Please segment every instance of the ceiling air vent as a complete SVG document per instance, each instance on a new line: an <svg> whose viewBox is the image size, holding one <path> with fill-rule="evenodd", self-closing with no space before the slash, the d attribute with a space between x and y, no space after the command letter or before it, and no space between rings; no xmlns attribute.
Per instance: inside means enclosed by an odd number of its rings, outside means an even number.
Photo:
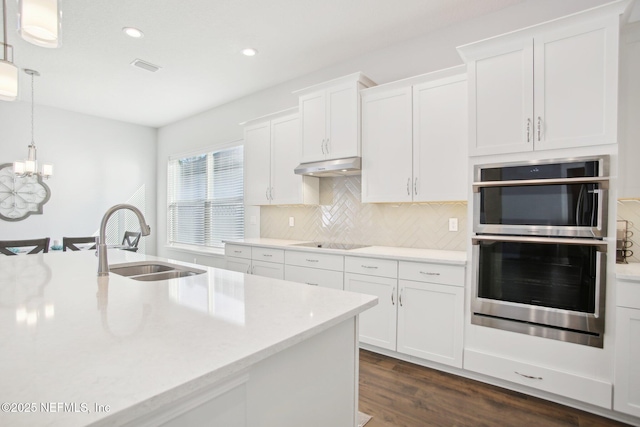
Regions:
<svg viewBox="0 0 640 427"><path fill-rule="evenodd" d="M145 61L139 59L135 59L131 64L132 66L140 68L151 72L155 72L159 70L160 70L161 67L157 66Z"/></svg>

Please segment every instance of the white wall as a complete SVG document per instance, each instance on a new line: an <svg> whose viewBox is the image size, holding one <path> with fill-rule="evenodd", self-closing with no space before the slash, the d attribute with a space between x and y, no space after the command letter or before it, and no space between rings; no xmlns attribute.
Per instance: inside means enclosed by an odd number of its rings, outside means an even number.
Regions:
<svg viewBox="0 0 640 427"><path fill-rule="evenodd" d="M367 53L300 78L292 80L159 129L158 146L158 255L188 261L194 261L194 254L175 251L165 247L166 239L166 161L170 155L242 138L242 127L237 123L296 106L298 101L292 91L361 70L379 84L462 64L455 47L461 45L542 22L606 3L606 0L528 0L522 3L495 13L386 48ZM251 207L246 211L247 224L245 231L246 238L259 236L259 208ZM220 258L196 255L199 263L217 266L223 266ZM249 218L253 215L257 216L257 225L249 225Z"/></svg>
<svg viewBox="0 0 640 427"><path fill-rule="evenodd" d="M43 206L43 215L32 215L24 220L15 222L0 221L0 240L48 237L59 239L64 236L90 236L98 229L104 212L112 205L127 201L143 184L146 189L146 207L147 219L152 228L152 235L146 238L146 253L155 253L157 231L155 210L156 202L156 149L157 129L115 121L43 106L35 106L35 142L38 149L38 161L54 164L54 176L45 183L51 188L51 199ZM27 147L31 140L31 107L29 102L0 102L0 163L9 163L27 157Z"/></svg>

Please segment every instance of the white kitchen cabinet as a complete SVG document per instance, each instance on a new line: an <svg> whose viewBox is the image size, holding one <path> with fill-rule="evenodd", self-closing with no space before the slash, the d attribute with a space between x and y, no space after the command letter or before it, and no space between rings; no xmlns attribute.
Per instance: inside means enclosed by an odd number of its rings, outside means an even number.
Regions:
<svg viewBox="0 0 640 427"><path fill-rule="evenodd" d="M234 271L279 279L284 279L284 251L280 249L247 246L227 243L225 246L225 255L226 269Z"/></svg>
<svg viewBox="0 0 640 427"><path fill-rule="evenodd" d="M423 282L410 281L400 279L399 284L398 307L398 325L397 348L398 352L452 366L462 368L462 355L464 307L464 287L460 287Z"/></svg>
<svg viewBox="0 0 640 427"><path fill-rule="evenodd" d="M373 345L381 348L396 351L397 319L397 308L398 297L397 286L398 282L396 278L381 277L351 273L345 273L345 290L370 295L378 296L378 304L359 315L359 332L360 342Z"/></svg>
<svg viewBox="0 0 640 427"><path fill-rule="evenodd" d="M299 96L299 106L301 117L301 155L298 160L303 163L356 156L360 156L360 105L359 90L376 84L360 72L347 76L294 92Z"/></svg>
<svg viewBox="0 0 640 427"><path fill-rule="evenodd" d="M295 281L312 285L342 290L344 287L343 280L344 258L342 255L311 252L312 251L295 251L287 250L285 253L285 280Z"/></svg>
<svg viewBox="0 0 640 427"><path fill-rule="evenodd" d="M288 281L301 282L310 285L342 290L344 288L343 281L343 272L339 271L327 270L307 267L303 267L292 265L285 265L284 279Z"/></svg>
<svg viewBox="0 0 640 427"><path fill-rule="evenodd" d="M299 138L300 126L299 115L288 110L283 113L278 113L248 122L244 130L245 146L244 180L245 204L250 205L291 204L318 204L319 178L296 175L293 169L299 164L300 152Z"/></svg>
<svg viewBox="0 0 640 427"><path fill-rule="evenodd" d="M375 88L375 92L363 91L362 96L362 131L363 135L362 184L362 203L389 202L411 202L413 197L412 160L413 139L412 134L412 90L411 86L397 88L385 89L381 87Z"/></svg>
<svg viewBox="0 0 640 427"><path fill-rule="evenodd" d="M640 358L640 280L624 280L618 279L616 289L616 319L615 342L614 401L614 410L640 417L640 366L638 362Z"/></svg>
<svg viewBox="0 0 640 427"><path fill-rule="evenodd" d="M362 91L363 119L362 201L370 203L383 202L406 202L451 201L467 199L466 171L467 145L467 92L464 66L435 72Z"/></svg>
<svg viewBox="0 0 640 427"><path fill-rule="evenodd" d="M397 348L398 352L462 369L464 309L464 295L465 269L461 266L400 261L399 265L398 326Z"/></svg>
<svg viewBox="0 0 640 427"><path fill-rule="evenodd" d="M601 8L460 47L459 51L467 63L469 84L469 155L476 156L617 143L618 49L619 15L622 11L620 4Z"/></svg>

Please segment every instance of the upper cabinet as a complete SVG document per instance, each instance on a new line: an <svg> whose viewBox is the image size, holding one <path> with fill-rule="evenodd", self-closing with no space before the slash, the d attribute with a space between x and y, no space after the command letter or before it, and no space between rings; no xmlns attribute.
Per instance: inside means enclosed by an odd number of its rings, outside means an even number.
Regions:
<svg viewBox="0 0 640 427"><path fill-rule="evenodd" d="M618 54L619 16L624 10L626 3L617 2L533 27L463 46L458 48L468 67L469 89L469 155L487 155L617 143Z"/></svg>
<svg viewBox="0 0 640 427"><path fill-rule="evenodd" d="M303 163L356 156L360 156L360 113L359 90L376 84L360 72L294 92L299 96L299 106L301 118L301 134L302 146L299 161Z"/></svg>
<svg viewBox="0 0 640 427"><path fill-rule="evenodd" d="M467 77L463 66L419 76L362 91L362 131L363 135L362 152L362 201L366 203L385 202L406 202L455 201L467 199Z"/></svg>
<svg viewBox="0 0 640 427"><path fill-rule="evenodd" d="M244 136L245 151L244 156L244 179L245 205L293 204L318 204L319 178L296 175L293 170L299 164L300 152L299 136L300 122L298 113L293 109L258 119L245 123Z"/></svg>

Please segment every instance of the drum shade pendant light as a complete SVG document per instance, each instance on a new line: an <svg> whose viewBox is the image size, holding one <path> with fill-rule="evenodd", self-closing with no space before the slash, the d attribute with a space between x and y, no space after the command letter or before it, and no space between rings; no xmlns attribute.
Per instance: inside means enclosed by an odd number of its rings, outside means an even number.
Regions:
<svg viewBox="0 0 640 427"><path fill-rule="evenodd" d="M60 46L61 22L60 0L19 0L18 25L18 31L23 39L35 45L47 48L56 48Z"/></svg>
<svg viewBox="0 0 640 427"><path fill-rule="evenodd" d="M16 100L18 93L18 69L8 58L7 30L6 9L6 0L2 0L3 33L2 46L3 57L0 61L0 100L7 101L12 101Z"/></svg>
<svg viewBox="0 0 640 427"><path fill-rule="evenodd" d="M31 86L32 92L31 109L32 107L31 116L31 134L32 136L30 145L28 147L28 158L24 161L16 161L13 166L15 175L23 177L28 176L40 175L44 178L49 178L53 173L53 166L50 164L43 164L41 171L38 171L37 154L34 139L34 77L40 75L37 71L26 69L24 71L31 76Z"/></svg>

